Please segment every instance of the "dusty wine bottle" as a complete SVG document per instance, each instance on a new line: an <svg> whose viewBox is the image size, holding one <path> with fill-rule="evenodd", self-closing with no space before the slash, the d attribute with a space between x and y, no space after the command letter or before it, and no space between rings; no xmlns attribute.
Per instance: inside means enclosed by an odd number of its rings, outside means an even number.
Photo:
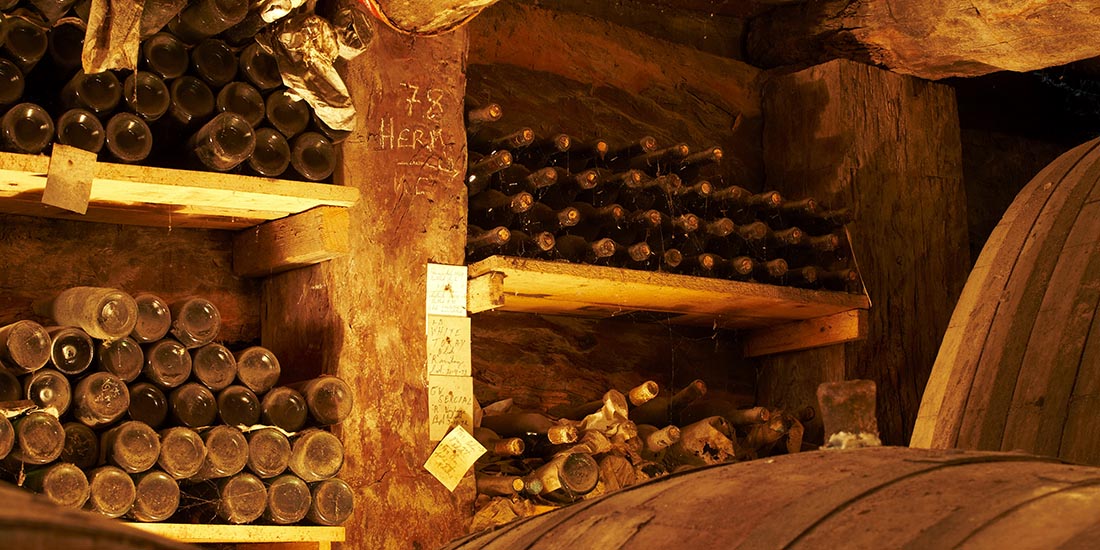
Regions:
<svg viewBox="0 0 1100 550"><path fill-rule="evenodd" d="M599 475L599 465L588 453L570 453L557 456L533 472L529 477L539 480L542 485L541 497L556 502L573 502L594 489L598 481Z"/></svg>
<svg viewBox="0 0 1100 550"><path fill-rule="evenodd" d="M645 210L653 208L671 213L676 209L668 208L671 198L682 186L682 181L675 174L666 174L654 178L644 177L639 181L630 178L620 187L615 195L617 201L630 210Z"/></svg>
<svg viewBox="0 0 1100 550"><path fill-rule="evenodd" d="M23 95L25 87L25 79L23 74L15 64L5 59L0 59L0 105L12 105L21 99Z"/></svg>
<svg viewBox="0 0 1100 550"><path fill-rule="evenodd" d="M142 422L154 428L159 427L166 420L169 410L169 406L167 398L160 388L147 382L140 382L129 387L130 401L128 408L128 416L133 420Z"/></svg>
<svg viewBox="0 0 1100 550"><path fill-rule="evenodd" d="M123 470L114 466L107 465L91 470L88 475L89 495L85 508L88 510L110 518L117 518L126 514L131 508L136 497L136 487L132 478Z"/></svg>
<svg viewBox="0 0 1100 550"><path fill-rule="evenodd" d="M188 74L180 77L173 79L169 87L170 103L168 113L178 124L186 127L194 124L210 115L215 110L215 99L212 90L201 80Z"/></svg>
<svg viewBox="0 0 1100 550"><path fill-rule="evenodd" d="M143 349L145 362L142 372L149 381L164 389L174 388L184 383L190 375L192 370L191 358L183 344L171 338L165 338L151 344L147 344Z"/></svg>
<svg viewBox="0 0 1100 550"><path fill-rule="evenodd" d="M556 238L555 247L557 255L566 260L577 263L592 263L611 256L615 253L615 241L610 238L602 238L594 242L589 241L578 235L563 235Z"/></svg>
<svg viewBox="0 0 1100 550"><path fill-rule="evenodd" d="M189 65L189 56L186 48L182 42L172 34L165 32L160 32L143 41L141 47L141 51L145 67L165 79L174 79L183 75Z"/></svg>
<svg viewBox="0 0 1100 550"><path fill-rule="evenodd" d="M789 269L785 275L783 281L786 285L807 288L813 288L819 285L821 273L821 269L816 266L803 266L797 268Z"/></svg>
<svg viewBox="0 0 1100 550"><path fill-rule="evenodd" d="M125 382L129 383L136 379L144 365L144 354L139 344L129 336L112 342L102 341L96 347L95 354L97 366L99 370L115 375Z"/></svg>
<svg viewBox="0 0 1100 550"><path fill-rule="evenodd" d="M296 432L304 426L308 415L308 406L304 396L295 389L281 385L272 389L264 395L261 405L261 419L265 424L275 426L289 432Z"/></svg>
<svg viewBox="0 0 1100 550"><path fill-rule="evenodd" d="M267 91L283 85L276 58L261 47L258 42L252 42L242 50L239 57L239 67L242 75L259 90Z"/></svg>
<svg viewBox="0 0 1100 550"><path fill-rule="evenodd" d="M27 320L21 320L0 328L0 358L5 366L16 373L28 373L42 368L50 359L52 340L46 329L37 323Z"/></svg>
<svg viewBox="0 0 1100 550"><path fill-rule="evenodd" d="M862 291L861 279L858 273L855 269L847 268L831 271L821 271L820 278L824 287L830 290L841 291L852 293L858 293Z"/></svg>
<svg viewBox="0 0 1100 550"><path fill-rule="evenodd" d="M169 392L168 399L171 417L176 424L192 428L197 428L212 425L218 417L219 407L214 394L206 387L196 382L187 382Z"/></svg>
<svg viewBox="0 0 1100 550"><path fill-rule="evenodd" d="M217 425L210 428L203 433L203 441L206 448L206 455L199 472L189 479L196 481L233 476L245 468L248 458L248 443L242 432L238 428L221 425Z"/></svg>
<svg viewBox="0 0 1100 550"><path fill-rule="evenodd" d="M96 116L89 111L77 108L68 110L58 117L55 123L56 137L58 143L75 147L95 153L101 150L105 141L105 131L102 124Z"/></svg>
<svg viewBox="0 0 1100 550"><path fill-rule="evenodd" d="M571 171L578 172L595 168L604 167L610 149L608 144L605 140L597 138L593 140L579 143L575 142L571 146L566 167Z"/></svg>
<svg viewBox="0 0 1100 550"><path fill-rule="evenodd" d="M171 98L168 87L162 79L154 73L146 71L137 71L128 76L123 82L122 89L122 96L126 106L132 112L148 122L156 121L164 115L169 109Z"/></svg>
<svg viewBox="0 0 1100 550"><path fill-rule="evenodd" d="M160 454L160 439L158 434L149 426L141 422L131 420L123 423L103 433L100 440L100 449L105 461L116 466L132 474L147 471L155 465Z"/></svg>
<svg viewBox="0 0 1100 550"><path fill-rule="evenodd" d="M489 187L492 175L511 166L513 161L511 153L506 150L501 150L480 158L475 154L470 154L470 161L467 167L466 183L469 189L469 196L474 196L482 192Z"/></svg>
<svg viewBox="0 0 1100 550"><path fill-rule="evenodd" d="M236 75L238 67L238 61L233 51L224 41L212 38L202 39L191 51L190 60L192 74L197 76L213 88L219 88L231 82Z"/></svg>
<svg viewBox="0 0 1100 550"><path fill-rule="evenodd" d="M468 129L484 124L498 121L503 115L503 111L499 104L491 103L484 106L478 107L467 107L465 113L466 125Z"/></svg>
<svg viewBox="0 0 1100 550"><path fill-rule="evenodd" d="M310 428L301 432L294 438L288 467L297 476L308 482L320 481L335 476L343 465L344 457L343 445L337 437L331 433L317 428Z"/></svg>
<svg viewBox="0 0 1100 550"><path fill-rule="evenodd" d="M237 369L237 378L244 386L258 394L262 394L272 388L278 380L281 372L279 361L273 352L261 346L252 346L235 354Z"/></svg>
<svg viewBox="0 0 1100 550"><path fill-rule="evenodd" d="M755 262L752 258L745 256L737 256L725 260L719 268L718 271L727 278L735 280L746 280L751 277L755 268Z"/></svg>
<svg viewBox="0 0 1100 550"><path fill-rule="evenodd" d="M261 401L253 391L243 385L230 385L220 391L217 395L217 414L223 423L230 426L247 427L258 424L261 412Z"/></svg>
<svg viewBox="0 0 1100 550"><path fill-rule="evenodd" d="M27 471L24 486L32 491L41 495L48 501L57 506L68 508L81 508L89 497L89 484L84 472L71 463L58 463L52 465Z"/></svg>
<svg viewBox="0 0 1100 550"><path fill-rule="evenodd" d="M108 71L89 74L79 70L61 91L61 97L64 104L69 108L82 108L101 116L106 114L115 109L122 97L122 87L114 73Z"/></svg>
<svg viewBox="0 0 1100 550"><path fill-rule="evenodd" d="M738 457L738 449L734 440L733 429L722 416L713 416L680 428L680 439L666 450L666 462L670 464L682 464L694 466L700 466L731 461Z"/></svg>
<svg viewBox="0 0 1100 550"><path fill-rule="evenodd" d="M161 452L156 464L166 473L175 479L187 479L197 474L202 466L206 455L206 448L201 436L192 429L180 426L176 426L159 432L161 443Z"/></svg>
<svg viewBox="0 0 1100 550"><path fill-rule="evenodd" d="M182 345L189 349L203 346L212 342L217 335L221 325L221 318L220 313L215 305L204 298L193 297L173 302L169 307L171 314L172 322L170 332Z"/></svg>
<svg viewBox="0 0 1100 550"><path fill-rule="evenodd" d="M468 205L469 218L471 222L486 227L512 225L520 215L530 210L535 204L534 198L530 193L521 191L512 195L507 195L494 189L488 189L470 198Z"/></svg>
<svg viewBox="0 0 1100 550"><path fill-rule="evenodd" d="M624 223L626 218L626 209L616 203L601 207L595 207L589 203L575 202L570 205L578 210L581 218L581 222L569 229L570 234L578 235L590 241L607 236Z"/></svg>
<svg viewBox="0 0 1100 550"><path fill-rule="evenodd" d="M248 168L260 175L268 177L276 177L284 173L290 165L290 157L291 153L289 144L284 136L276 130L266 127L255 129L256 143L253 153L248 159Z"/></svg>
<svg viewBox="0 0 1100 550"><path fill-rule="evenodd" d="M337 156L336 149L328 139L320 133L312 131L305 131L294 137L290 142L290 165L300 176L310 181L323 181L334 173L337 163Z"/></svg>
<svg viewBox="0 0 1100 550"><path fill-rule="evenodd" d="M116 340L129 334L135 325L137 314L137 304L131 296L117 289L94 287L73 287L62 292L50 300L35 303L34 309L37 314L51 318L60 325L80 327L93 338L104 340Z"/></svg>
<svg viewBox="0 0 1100 550"><path fill-rule="evenodd" d="M125 383L117 377L108 373L100 371L90 374L82 379L76 386L73 392L73 410L75 419L93 428L111 423L118 419L127 412L129 405L129 392Z"/></svg>
<svg viewBox="0 0 1100 550"><path fill-rule="evenodd" d="M77 327L59 327L49 327L47 331L51 338L51 350L50 361L55 368L62 373L73 376L84 372L91 364L94 354L94 344L90 336L84 331Z"/></svg>
<svg viewBox="0 0 1100 550"><path fill-rule="evenodd" d="M581 220L580 212L576 208L569 206L559 209L555 209L543 203L535 202L530 209L517 216L515 223L517 228L529 233L544 231L555 233L578 224Z"/></svg>
<svg viewBox="0 0 1100 550"><path fill-rule="evenodd" d="M209 121L189 139L188 146L196 160L208 169L225 172L234 168L244 161L253 153L255 146L255 134L250 124L241 116L232 112L222 112Z"/></svg>
<svg viewBox="0 0 1100 550"><path fill-rule="evenodd" d="M24 398L31 400L37 408L59 417L68 411L71 401L72 393L69 381L62 372L49 368L43 368L25 376L23 380L24 389L23 394Z"/></svg>
<svg viewBox="0 0 1100 550"><path fill-rule="evenodd" d="M47 464L57 459L62 453L65 443L65 431L56 417L44 411L31 411L11 421L15 437L15 444L10 453L11 457L23 463L36 465Z"/></svg>
<svg viewBox="0 0 1100 550"><path fill-rule="evenodd" d="M696 379L679 391L671 395L665 393L631 409L629 413L629 418L638 425L645 424L656 426L665 426L677 420L680 412L691 403L706 394L706 384L702 380Z"/></svg>
<svg viewBox="0 0 1100 550"><path fill-rule="evenodd" d="M315 524L333 526L343 524L350 516L354 509L354 494L350 486L340 478L331 478L311 485L311 506L306 518Z"/></svg>
<svg viewBox="0 0 1100 550"><path fill-rule="evenodd" d="M310 488L305 482L296 476L288 474L274 478L267 486L267 502L263 515L264 519L277 525L287 525L296 523L304 519L310 510L312 499Z"/></svg>
<svg viewBox="0 0 1100 550"><path fill-rule="evenodd" d="M306 129L310 121L310 108L304 100L290 90L283 88L269 94L265 100L265 113L268 120L273 127L285 136L288 140Z"/></svg>
<svg viewBox="0 0 1100 550"><path fill-rule="evenodd" d="M99 438L91 428L79 422L67 422L63 424L64 440L63 448L58 461L71 463L84 470L88 470L96 466L99 462Z"/></svg>
<svg viewBox="0 0 1100 550"><path fill-rule="evenodd" d="M151 131L145 121L139 116L126 112L114 114L109 120L105 128L105 140L106 148L113 158L121 162L128 163L140 162L148 157L152 150L153 144L153 137Z"/></svg>
<svg viewBox="0 0 1100 550"><path fill-rule="evenodd" d="M57 20L47 34L47 50L55 66L67 71L73 71L80 67L85 35L87 30L87 24L78 17L65 17Z"/></svg>
<svg viewBox="0 0 1100 550"><path fill-rule="evenodd" d="M499 250L503 255L539 258L549 257L555 249L556 239L551 233L543 231L531 234L521 231L511 231L511 239Z"/></svg>
<svg viewBox="0 0 1100 550"><path fill-rule="evenodd" d="M805 234L799 227L791 227L791 228L780 230L769 231L766 238L767 247L775 248L782 248L796 246L802 244L805 238Z"/></svg>
<svg viewBox="0 0 1100 550"><path fill-rule="evenodd" d="M231 385L237 375L237 369L236 358L229 350L220 344L211 343L192 350L192 371L195 378L212 391L220 391Z"/></svg>
<svg viewBox="0 0 1100 550"><path fill-rule="evenodd" d="M524 490L525 486L523 478L517 476L476 473L475 478L476 490L478 494L493 497L497 496L512 497L517 495Z"/></svg>
<svg viewBox="0 0 1100 550"><path fill-rule="evenodd" d="M265 428L250 432L246 435L249 445L247 468L258 477L266 479L280 475L287 469L291 458L292 448L287 436L277 429L273 428Z"/></svg>
<svg viewBox="0 0 1100 550"><path fill-rule="evenodd" d="M556 445L576 442L578 437L576 426L558 424L543 414L532 412L514 412L495 415L485 416L481 425L505 437L520 436L526 434L534 434L545 435L549 443Z"/></svg>
<svg viewBox="0 0 1100 550"><path fill-rule="evenodd" d="M536 137L530 144L512 151L517 163L533 166L557 166L567 163L567 155L572 145L572 139L566 134L560 133L542 140Z"/></svg>
<svg viewBox="0 0 1100 550"><path fill-rule="evenodd" d="M248 3L243 2L220 0L199 0L190 3L173 19L169 22L168 27L179 38L190 43L197 43L203 39L220 33L241 22L248 13Z"/></svg>
<svg viewBox="0 0 1100 550"><path fill-rule="evenodd" d="M157 470L152 470L139 475L135 479L135 497L133 505L128 515L137 521L146 522L158 522L166 520L174 514L178 508L180 495L179 485L173 478L164 472Z"/></svg>
<svg viewBox="0 0 1100 550"><path fill-rule="evenodd" d="M151 293L139 293L133 297L137 305L137 316L134 327L130 334L134 341L143 344L155 342L163 338L167 333L171 325L171 316L168 303L158 296Z"/></svg>
<svg viewBox="0 0 1100 550"><path fill-rule="evenodd" d="M4 37L2 46L3 56L16 64L24 74L28 74L45 54L48 46L47 30L27 17L20 15L6 14L0 26L0 33Z"/></svg>
<svg viewBox="0 0 1100 550"><path fill-rule="evenodd" d="M559 172L553 168L544 168L533 171L522 165L512 164L506 168L496 173L492 179L491 185L497 190L509 195L524 191L534 194L541 194L546 192L548 188L552 188L559 182Z"/></svg>
<svg viewBox="0 0 1100 550"><path fill-rule="evenodd" d="M0 415L0 460L6 458L12 449L15 443L15 430L6 416Z"/></svg>
<svg viewBox="0 0 1100 550"><path fill-rule="evenodd" d="M326 375L307 381L296 386L305 398L310 415L317 424L323 426L338 424L349 416L354 408L354 394L348 384L339 377Z"/></svg>
<svg viewBox="0 0 1100 550"><path fill-rule="evenodd" d="M42 107L32 103L20 103L10 108L0 119L0 143L4 150L17 153L36 154L42 151L49 143L54 133L54 126L51 117Z"/></svg>
<svg viewBox="0 0 1100 550"><path fill-rule="evenodd" d="M484 257L491 255L509 242L512 233L505 227L499 226L486 230L474 225L468 225L467 229L466 250L467 257L473 256Z"/></svg>
<svg viewBox="0 0 1100 550"><path fill-rule="evenodd" d="M669 168L678 166L690 153L690 149L685 143L681 143L672 146L642 154L631 158L629 162L629 168L646 171L652 174L667 172Z"/></svg>
<svg viewBox="0 0 1100 550"><path fill-rule="evenodd" d="M785 260L780 258L767 261L756 261L753 270L753 278L761 282L781 282L782 278L788 271L788 266Z"/></svg>
<svg viewBox="0 0 1100 550"><path fill-rule="evenodd" d="M492 430L482 427L475 427L472 434L478 441L492 456L503 457L520 456L524 453L525 445L522 438L516 437L502 438Z"/></svg>
<svg viewBox="0 0 1100 550"><path fill-rule="evenodd" d="M535 138L533 130L524 127L504 135L488 137L477 133L469 135L469 148L473 151L478 151L488 155L504 150L513 151L522 149L529 146L533 143Z"/></svg>

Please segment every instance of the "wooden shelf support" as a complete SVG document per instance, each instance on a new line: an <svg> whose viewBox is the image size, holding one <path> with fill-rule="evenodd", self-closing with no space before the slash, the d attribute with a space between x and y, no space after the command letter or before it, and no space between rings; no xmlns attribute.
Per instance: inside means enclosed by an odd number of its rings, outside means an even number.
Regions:
<svg viewBox="0 0 1100 550"><path fill-rule="evenodd" d="M238 232L233 242L233 270L235 275L249 277L261 277L345 256L348 252L349 215L346 208L322 206L307 211L303 213L272 221Z"/></svg>
<svg viewBox="0 0 1100 550"><path fill-rule="evenodd" d="M469 314L474 314L503 307L505 302L504 293L504 284L505 274L498 272L490 272L470 279L468 283L467 296L467 310Z"/></svg>
<svg viewBox="0 0 1100 550"><path fill-rule="evenodd" d="M209 543L235 543L251 549L277 549L284 550L308 549L329 550L332 542L341 542L345 540L345 529L341 527L305 526L223 525L158 523L127 523L132 527L173 540L194 544Z"/></svg>
<svg viewBox="0 0 1100 550"><path fill-rule="evenodd" d="M747 357L756 357L785 352L809 349L864 339L867 334L868 315L866 309L857 309L821 317L777 325L763 329L752 330L745 336L743 355Z"/></svg>

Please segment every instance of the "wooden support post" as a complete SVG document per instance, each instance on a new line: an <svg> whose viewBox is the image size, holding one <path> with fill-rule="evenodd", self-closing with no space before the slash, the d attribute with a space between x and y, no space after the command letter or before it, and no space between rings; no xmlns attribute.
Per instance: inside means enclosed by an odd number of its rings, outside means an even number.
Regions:
<svg viewBox="0 0 1100 550"><path fill-rule="evenodd" d="M744 344L744 357L757 357L772 354L802 350L854 341L865 338L867 333L867 310L853 310L831 315L754 330L747 334Z"/></svg>
<svg viewBox="0 0 1100 550"><path fill-rule="evenodd" d="M356 390L354 414L338 428L345 445L345 464L340 474L356 492L355 512L345 524L347 542L336 547L384 549L435 548L466 532L474 493L472 483L464 483L452 494L422 467L434 447L428 438L425 323L426 263L463 264L465 229L465 137L463 102L466 33L463 29L435 38L408 37L380 26L367 52L340 68L356 104L358 128L343 145L343 164L337 171L337 182L360 189L363 198L349 210L348 256L269 277L264 284L263 344L278 354L286 377L303 378L324 372L341 376Z"/></svg>
<svg viewBox="0 0 1100 550"><path fill-rule="evenodd" d="M233 270L236 275L247 277L265 276L347 255L349 219L347 209L338 207L318 207L304 213L273 221L239 232L234 238L233 253Z"/></svg>
<svg viewBox="0 0 1100 550"><path fill-rule="evenodd" d="M965 197L963 192L959 123L952 89L842 59L773 79L765 88L765 119L764 147L768 181L787 197L813 196L832 207L850 206L857 220L849 226L852 243L872 303L866 340L847 344L842 366L821 364L822 352L797 352L763 358L764 370L789 371L784 365L831 372L820 381L829 381L839 371L848 379L874 380L878 388L879 426L885 443L906 444L943 334L969 269ZM772 402L763 394L760 402Z"/></svg>
<svg viewBox="0 0 1100 550"><path fill-rule="evenodd" d="M504 306L504 274L499 272L489 272L469 280L467 292L467 310L470 315L498 308Z"/></svg>

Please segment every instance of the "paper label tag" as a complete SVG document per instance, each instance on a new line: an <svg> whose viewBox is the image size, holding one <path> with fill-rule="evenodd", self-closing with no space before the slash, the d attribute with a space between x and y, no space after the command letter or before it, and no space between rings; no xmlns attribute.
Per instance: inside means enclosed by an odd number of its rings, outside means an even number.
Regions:
<svg viewBox="0 0 1100 550"><path fill-rule="evenodd" d="M467 430L460 426L456 426L442 440L430 456L424 465L425 469L440 481L448 490L453 492L472 465L487 451Z"/></svg>
<svg viewBox="0 0 1100 550"><path fill-rule="evenodd" d="M428 315L440 315L466 317L468 271L466 266L456 266L428 263L427 268L426 297L426 310Z"/></svg>
<svg viewBox="0 0 1100 550"><path fill-rule="evenodd" d="M58 144L53 145L46 183L41 203L85 215L89 203L96 166L96 154L75 147Z"/></svg>
<svg viewBox="0 0 1100 550"><path fill-rule="evenodd" d="M430 375L428 382L429 436L432 441L437 441L442 439L453 426L461 426L472 432L473 426L473 405L474 401L472 377Z"/></svg>
<svg viewBox="0 0 1100 550"><path fill-rule="evenodd" d="M429 315L426 322L427 338L427 371L429 375L471 376L471 320L467 317L457 317Z"/></svg>

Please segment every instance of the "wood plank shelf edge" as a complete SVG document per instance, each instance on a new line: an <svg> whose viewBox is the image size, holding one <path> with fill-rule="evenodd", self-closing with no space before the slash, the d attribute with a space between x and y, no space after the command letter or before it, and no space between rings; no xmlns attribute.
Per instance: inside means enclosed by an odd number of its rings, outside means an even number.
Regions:
<svg viewBox="0 0 1100 550"><path fill-rule="evenodd" d="M0 153L0 212L4 213L118 224L169 227L191 227L211 229L241 229L322 206L351 207L359 198L359 189L347 186L290 181L242 175L96 162L87 214L83 215L42 204L41 200L50 166L50 156Z"/></svg>
<svg viewBox="0 0 1100 550"><path fill-rule="evenodd" d="M246 543L250 544L271 543L315 543L321 548L329 548L331 542L341 542L345 540L345 527L309 526L218 525L166 523L130 523L126 524L143 531L181 542L192 543Z"/></svg>
<svg viewBox="0 0 1100 550"><path fill-rule="evenodd" d="M663 273L501 256L494 256L468 266L469 274L468 310L472 313L493 310L605 318L631 314L667 318L669 323L733 329L759 329L870 308L870 301L866 295L801 289L780 286L713 279ZM849 331L843 338L853 337Z"/></svg>

